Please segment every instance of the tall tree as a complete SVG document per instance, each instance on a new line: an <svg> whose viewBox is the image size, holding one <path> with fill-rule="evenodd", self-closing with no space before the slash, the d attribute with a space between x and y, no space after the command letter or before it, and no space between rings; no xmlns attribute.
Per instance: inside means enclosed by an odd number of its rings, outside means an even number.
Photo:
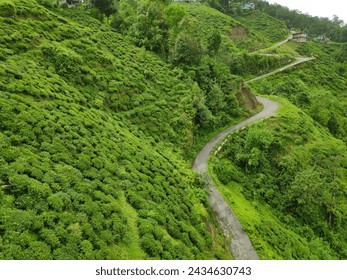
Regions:
<svg viewBox="0 0 347 280"><path fill-rule="evenodd" d="M111 14L115 12L115 1L113 0L91 0L91 4L98 9L101 13L107 15L105 16L110 16Z"/></svg>
<svg viewBox="0 0 347 280"><path fill-rule="evenodd" d="M198 65L200 62L202 55L202 48L199 40L198 39L193 37L192 35L185 32L181 32L178 36L176 40L171 59L174 64Z"/></svg>

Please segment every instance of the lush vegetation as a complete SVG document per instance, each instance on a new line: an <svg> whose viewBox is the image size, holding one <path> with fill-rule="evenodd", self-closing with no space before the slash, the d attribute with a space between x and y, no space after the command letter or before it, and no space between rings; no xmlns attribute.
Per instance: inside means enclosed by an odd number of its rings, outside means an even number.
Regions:
<svg viewBox="0 0 347 280"><path fill-rule="evenodd" d="M346 178L347 170L347 152L346 145L341 141L336 139L323 128L315 125L314 121L300 110L287 102L281 101L283 107L276 118L255 124L237 133L234 133L221 152L213 161L213 169L219 181L225 185L220 187L223 194L233 207L254 244L260 256L266 259L345 259L347 254L347 222L346 218L347 204L346 196L347 190Z"/></svg>
<svg viewBox="0 0 347 280"><path fill-rule="evenodd" d="M260 40L268 41L267 44L272 44L284 40L288 35L288 29L285 23L276 18L270 16L264 13L257 9L256 11L236 15L235 18L247 26L251 30L260 37Z"/></svg>
<svg viewBox="0 0 347 280"><path fill-rule="evenodd" d="M347 250L346 197L347 190L346 179L346 142L347 77L346 72L346 44L336 43L322 43L314 40L306 44L299 45L292 42L275 49L269 48L257 53L286 54L290 57L313 56L318 60L254 82L250 86L253 92L284 97L300 108L300 111L287 102L283 101L284 107L277 118L250 127L232 137L219 156L213 160L213 172L220 183L219 188L236 213L252 240L261 258L270 259L345 259ZM260 34L264 30L263 37L271 38L270 34L265 31L272 29L270 23L279 19L285 20L288 27L293 27L309 32L313 35L324 34L337 41L344 41L343 36L345 29L338 20L319 19L293 12L283 7L264 4L256 2L257 9L245 11L231 3L227 12ZM268 17L261 12L265 12L276 17L274 21L265 21L270 27L266 30L261 22ZM218 9L227 11L226 6L220 5ZM294 23L294 19L301 18ZM270 31L275 36L276 32Z"/></svg>
<svg viewBox="0 0 347 280"><path fill-rule="evenodd" d="M214 163L214 169L220 181L227 186L220 189L236 210L262 258L346 258L346 138L347 133L346 104L346 45L334 43L323 45L314 42L299 47L292 43L273 51L271 45L286 38L289 33L283 22L260 11L225 10L225 1L201 1L209 4L140 0L124 1L94 0L73 9L58 7L55 0L0 0L0 259L223 259L232 258L208 204L204 181L191 171L189 163L203 142L214 133L252 113L252 109L241 89L243 80L271 70L289 62L299 54L316 56L318 60L309 67L303 67L251 84L255 92L284 96L301 108L308 116L288 103L279 118L250 128L234 137L231 143ZM272 56L256 50L261 48L271 49Z"/></svg>
<svg viewBox="0 0 347 280"><path fill-rule="evenodd" d="M196 109L193 103L194 85L189 84L189 78L180 70L174 71L157 57L126 42L124 38L96 20L77 10L63 10L64 16L46 9L32 0L14 1L16 16L8 15L0 17L0 115L0 206L0 259L142 259L151 258L174 259L197 259L230 258L230 254L224 244L224 240L209 209L203 185L187 166L180 155L192 143L193 125Z"/></svg>
<svg viewBox="0 0 347 280"><path fill-rule="evenodd" d="M269 4L268 2L261 0L255 0L258 9L270 15L286 22L288 28L293 28L307 32L313 37L320 35L324 35L330 37L333 41L340 42L347 42L347 24L340 19L336 16L331 20L327 18L323 18L316 16L312 16L296 11L291 10L286 7L276 4Z"/></svg>
<svg viewBox="0 0 347 280"><path fill-rule="evenodd" d="M198 3L184 4L171 3L167 5L162 1L125 1L121 0L116 2L116 12L107 18L112 28L121 33L132 43L147 50L154 52L164 61L171 63L174 67L183 69L180 74L182 79L184 74L189 82L193 87L192 91L195 116L193 112L194 135L198 136L197 141L207 133L231 123L234 119L245 115L238 105L236 94L240 89L241 76L254 76L260 73L266 72L287 63L291 57L287 55L269 56L258 54L249 54L247 50L254 50L261 47L269 47L270 41L260 41L260 37L239 22L216 10ZM193 145L189 145L186 151L188 155L192 156ZM186 140L183 143L193 143ZM278 29L282 30L283 25Z"/></svg>
<svg viewBox="0 0 347 280"><path fill-rule="evenodd" d="M234 208L254 242L259 254L264 258L286 258L316 259L322 258L345 259L347 246L346 233L346 150L346 84L346 45L335 43L324 44L313 41L305 44L290 43L272 52L317 57L315 61L252 83L251 88L258 93L285 97L306 113L296 109L286 101L280 114L276 119L255 125L234 136L219 159L214 159L214 171L219 179L224 185L221 190Z"/></svg>

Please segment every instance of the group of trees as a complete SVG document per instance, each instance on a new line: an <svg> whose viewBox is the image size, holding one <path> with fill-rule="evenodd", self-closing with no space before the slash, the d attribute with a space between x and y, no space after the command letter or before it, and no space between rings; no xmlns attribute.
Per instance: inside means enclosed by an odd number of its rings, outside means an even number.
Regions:
<svg viewBox="0 0 347 280"><path fill-rule="evenodd" d="M346 128L346 74L346 64L342 61L345 54L345 44L336 43L324 44L311 42L298 46L297 51L304 56L313 55L318 58L313 65L303 66L250 84L257 92L282 96L289 100L302 109L307 115L297 111L292 105L287 104L282 114L272 121L255 125L238 134L234 134L230 143L226 145L220 159L215 162L214 169L220 181L227 186L231 182L239 182L242 186L242 194L258 209L268 212L268 205L277 210L275 216L280 217L286 228L306 237L309 244L314 239L316 250L311 245L307 245L308 251L302 248L295 253L298 258L300 254L305 258L317 257L316 253L321 254L320 258L346 258L346 242L345 238L346 222L343 217L346 210ZM270 236L267 227L253 226L250 234ZM278 249L277 245L271 245L280 257L285 248ZM321 249L329 243L330 249ZM323 245L319 238L328 243Z"/></svg>
<svg viewBox="0 0 347 280"><path fill-rule="evenodd" d="M222 38L221 31L215 27L209 34L202 36L196 18L190 15L184 5L173 3L164 3L164 1L117 1L116 11L111 17L111 25L115 30L124 34L136 45L156 53L163 59L169 62L175 67L183 68L187 79L192 80L195 85L192 92L196 92L194 106L193 120L197 128L210 130L217 126L227 123L230 118L241 114L234 94L240 86L236 83L239 79L231 74L231 69L217 58L222 44ZM220 94L215 98L220 100L215 104L211 101L213 92Z"/></svg>
<svg viewBox="0 0 347 280"><path fill-rule="evenodd" d="M339 42L347 42L347 24L336 16L332 19L308 15L310 14L305 14L297 10L291 10L288 8L278 4L271 4L266 1L260 0L254 0L256 10L260 10L272 16L285 22L289 28L293 28L305 31L312 36L324 35L327 36L333 40ZM211 4L216 8L226 13L233 15L242 15L252 13L252 11L246 11L241 9L241 5L245 2L241 0L227 1L229 0L210 0Z"/></svg>
<svg viewBox="0 0 347 280"><path fill-rule="evenodd" d="M236 117L242 114L235 97L236 93L240 88L240 76L251 76L266 72L288 61L288 57L282 56L247 55L244 50L255 48L255 38L250 31L231 18L222 13L203 5L174 3L170 1L126 1L121 0L112 2L113 12L108 14L99 9L104 14L108 17L112 28L124 35L137 46L142 47L157 54L164 60L170 62L172 66L182 68L187 79L191 80L196 85L192 92L198 92L192 115L198 135L202 129L203 133L228 123L232 117ZM279 28L272 27L277 30L278 35L268 41L264 40L263 44L270 44L285 37L282 26ZM246 34L231 39L233 33ZM269 22L271 17L265 18L263 22ZM278 22L270 23L279 27ZM100 7L94 2L93 2L95 7ZM100 1L98 5L105 3Z"/></svg>
<svg viewBox="0 0 347 280"><path fill-rule="evenodd" d="M192 4L186 5L179 4L168 1L116 1L115 11L110 17L112 27L117 31L125 35L136 45L154 52L175 67L181 67L188 78L195 82L202 97L197 99L195 110L197 112L193 119L196 126L204 130L213 129L229 122L231 117L235 117L242 114L238 107L235 95L239 88L240 76L250 76L265 72L277 67L282 64L288 62L288 57L280 56L249 55L244 52L244 48L248 49L254 40L253 35L237 22L224 14L205 6ZM238 32L247 34L235 39L235 43L227 37L229 33L233 33L233 27ZM280 27L279 36L264 43L269 44L286 36ZM220 101L212 102L212 97ZM263 21L269 21L268 17Z"/></svg>
<svg viewBox="0 0 347 280"><path fill-rule="evenodd" d="M116 10L116 1L114 0L91 0L91 5L98 9L101 13L107 16L109 16L115 12Z"/></svg>
<svg viewBox="0 0 347 280"><path fill-rule="evenodd" d="M273 16L286 22L288 28L295 28L304 31L308 33L312 36L324 35L330 37L333 41L340 42L347 42L347 24L346 24L336 16L332 20L316 16L311 16L307 14L304 14L298 11L294 11L280 5L276 4L270 4L264 1L256 2L258 8L272 16Z"/></svg>
<svg viewBox="0 0 347 280"><path fill-rule="evenodd" d="M226 258L230 256L209 210L203 182L188 170L182 156L190 157L200 137L246 113L239 105L235 95L240 88L241 76L254 75L278 66L289 57L244 53L260 44L269 44L283 35L281 30L275 37L259 43L255 35L230 17L206 6L174 4L169 1L126 1L92 0L92 5L105 16L106 25L92 17L83 9L55 9L60 15L55 15L33 0L7 1L5 6L14 7L16 17L6 11L0 14L0 145L0 258L77 259L160 258L166 259ZM300 164L293 158L284 157L281 171L273 163L277 159L272 151L283 151L281 135L271 136L264 127L259 127L235 140L236 158L236 164L249 172L258 172L248 183L242 175L232 177L225 166L235 171L230 164L219 166L224 182L232 180L244 181L246 186L244 192L247 197L261 196L280 211L284 209L300 220L311 225L318 233L331 234L329 241L336 237L335 247L340 246L340 231L344 224L342 197L341 172L344 158L332 157L336 150L321 154L317 145L307 152L318 165L306 166L300 171L290 169ZM339 110L326 119L326 114L319 114L318 102L294 91L295 99L307 106L311 101L310 113L338 137L344 137L344 125ZM282 204L278 202L282 194L275 182L280 174L291 187ZM306 182L328 169L317 185L329 184L329 189L323 192ZM335 70L341 74L345 71L343 64L345 53L343 47L337 56L340 64ZM305 131L295 139L299 144L306 141L310 131ZM219 9L228 2L208 1ZM312 216L312 220L305 220L305 212ZM315 209L311 204L321 196ZM325 225L319 213L327 216ZM260 185L267 181L268 191ZM326 74L323 82L332 77ZM313 227L316 221L322 228ZM333 148L340 146L332 141ZM339 232L335 237L332 228ZM306 186L310 192L302 191Z"/></svg>

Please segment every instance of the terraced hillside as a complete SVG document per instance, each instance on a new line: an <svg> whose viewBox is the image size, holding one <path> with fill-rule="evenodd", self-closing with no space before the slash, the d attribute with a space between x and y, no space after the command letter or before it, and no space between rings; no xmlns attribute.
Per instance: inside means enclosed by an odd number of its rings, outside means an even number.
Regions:
<svg viewBox="0 0 347 280"><path fill-rule="evenodd" d="M178 153L173 151L173 143L180 150L183 145L189 145L192 124L191 85L177 77L178 73L172 70L155 56L128 43L121 36L92 18L84 16L89 28L48 10L33 0L10 1L10 12L0 16L0 165L0 259L145 259L152 258L175 259L199 259L230 258L230 254L210 212L203 186L186 165Z"/></svg>

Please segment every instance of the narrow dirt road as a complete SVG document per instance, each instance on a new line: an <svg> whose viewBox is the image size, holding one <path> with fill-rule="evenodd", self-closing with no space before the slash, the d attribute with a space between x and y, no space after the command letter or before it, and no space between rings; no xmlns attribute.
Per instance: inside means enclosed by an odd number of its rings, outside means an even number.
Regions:
<svg viewBox="0 0 347 280"><path fill-rule="evenodd" d="M235 259L246 260L257 260L259 258L249 238L231 208L216 188L209 176L206 176L210 187L210 191L209 200L212 208L217 218L220 227L229 244L228 243L229 249ZM203 148L197 156L194 162L193 167L194 170L202 174L208 174L208 158L213 150L228 134L249 124L267 117L274 116L279 107L278 103L262 97L257 97L257 100L264 105L263 111L241 122L236 125L225 130L210 140Z"/></svg>

